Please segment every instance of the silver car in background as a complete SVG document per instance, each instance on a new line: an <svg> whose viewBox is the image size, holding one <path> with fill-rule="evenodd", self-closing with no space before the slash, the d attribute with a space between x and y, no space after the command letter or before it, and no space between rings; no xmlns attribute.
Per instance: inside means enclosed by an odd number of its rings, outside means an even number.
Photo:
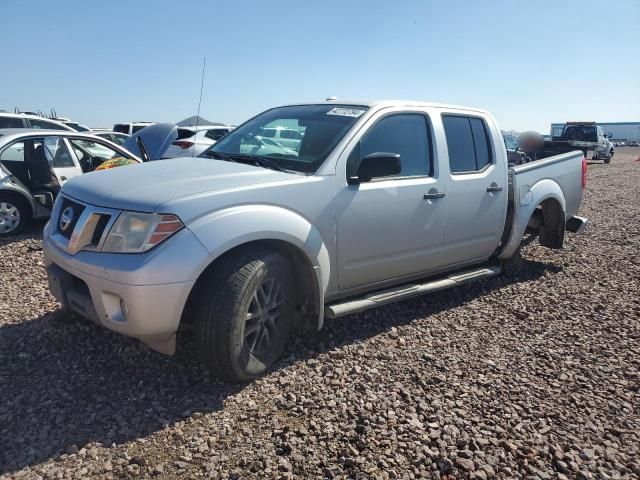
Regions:
<svg viewBox="0 0 640 480"><path fill-rule="evenodd" d="M109 141L91 135L73 131L21 129L0 129L0 237L18 234L26 228L33 218L45 218L49 216L55 199L62 186L67 180L93 170L106 160L122 157L139 163L139 159L121 147Z"/></svg>
<svg viewBox="0 0 640 480"><path fill-rule="evenodd" d="M162 158L171 158L188 156L193 157L201 154L212 145L232 130L231 126L221 124L213 126L211 125L180 127L177 128L177 137L162 155Z"/></svg>

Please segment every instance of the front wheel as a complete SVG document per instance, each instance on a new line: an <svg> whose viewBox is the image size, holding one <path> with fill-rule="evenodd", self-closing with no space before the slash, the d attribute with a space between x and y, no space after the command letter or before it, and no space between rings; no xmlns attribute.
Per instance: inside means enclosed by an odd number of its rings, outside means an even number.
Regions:
<svg viewBox="0 0 640 480"><path fill-rule="evenodd" d="M295 286L289 261L280 253L261 250L248 250L224 259L213 267L213 271L206 277L198 302L196 314L196 345L202 361L218 376L231 382L242 382L251 380L263 374L279 359L292 332L296 304Z"/></svg>
<svg viewBox="0 0 640 480"><path fill-rule="evenodd" d="M16 235L22 232L27 226L31 219L31 210L27 202L17 195L5 193L0 193L0 237Z"/></svg>

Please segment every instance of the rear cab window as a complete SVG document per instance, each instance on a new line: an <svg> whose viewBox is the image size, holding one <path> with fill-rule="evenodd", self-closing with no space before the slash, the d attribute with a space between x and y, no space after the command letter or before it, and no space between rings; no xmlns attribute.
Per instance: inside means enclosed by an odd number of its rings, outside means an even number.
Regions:
<svg viewBox="0 0 640 480"><path fill-rule="evenodd" d="M442 118L447 143L450 171L453 175L480 172L493 162L493 158L489 130L484 120L478 117L462 115L444 114Z"/></svg>

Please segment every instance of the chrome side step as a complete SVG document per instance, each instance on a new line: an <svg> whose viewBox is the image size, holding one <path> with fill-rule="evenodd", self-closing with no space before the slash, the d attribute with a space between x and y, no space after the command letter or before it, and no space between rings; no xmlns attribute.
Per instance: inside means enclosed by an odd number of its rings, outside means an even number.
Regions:
<svg viewBox="0 0 640 480"><path fill-rule="evenodd" d="M325 315L329 318L335 318L354 313L360 312L394 302L410 298L424 294L446 289L476 280L495 276L501 273L501 267L491 267L489 268L481 268L458 273L436 280L430 281L426 283L405 285L395 288L367 294L363 297L354 299L341 303L332 304L325 307Z"/></svg>

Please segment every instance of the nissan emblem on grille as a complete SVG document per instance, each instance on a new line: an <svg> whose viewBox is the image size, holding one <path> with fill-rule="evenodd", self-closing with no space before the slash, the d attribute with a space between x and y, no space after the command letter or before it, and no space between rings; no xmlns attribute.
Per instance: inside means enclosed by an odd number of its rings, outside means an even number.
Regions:
<svg viewBox="0 0 640 480"><path fill-rule="evenodd" d="M62 232L66 232L72 223L74 219L74 211L72 207L66 207L63 211L60 217L59 225Z"/></svg>

